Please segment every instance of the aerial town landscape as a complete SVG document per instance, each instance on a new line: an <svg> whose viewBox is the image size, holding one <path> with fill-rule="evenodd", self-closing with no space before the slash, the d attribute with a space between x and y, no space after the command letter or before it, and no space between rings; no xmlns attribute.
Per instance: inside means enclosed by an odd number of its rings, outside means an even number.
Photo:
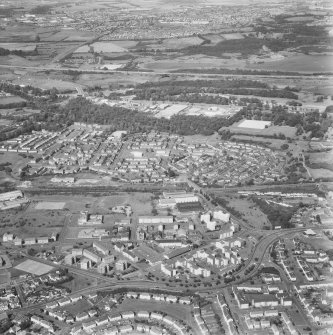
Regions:
<svg viewBox="0 0 333 335"><path fill-rule="evenodd" d="M0 0L0 334L117 335L329 335L333 334L333 3L329 0L191 0L72 0Z"/></svg>

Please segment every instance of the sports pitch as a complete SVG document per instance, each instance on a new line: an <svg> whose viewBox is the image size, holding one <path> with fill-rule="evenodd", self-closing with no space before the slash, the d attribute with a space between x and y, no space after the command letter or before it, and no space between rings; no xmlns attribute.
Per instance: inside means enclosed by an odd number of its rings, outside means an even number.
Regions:
<svg viewBox="0 0 333 335"><path fill-rule="evenodd" d="M40 210L59 210L63 209L66 203L64 202L41 202L36 205L35 209Z"/></svg>
<svg viewBox="0 0 333 335"><path fill-rule="evenodd" d="M15 268L16 269L33 274L39 276L49 272L54 269L53 268L53 267L48 265L31 260L27 260L17 265Z"/></svg>

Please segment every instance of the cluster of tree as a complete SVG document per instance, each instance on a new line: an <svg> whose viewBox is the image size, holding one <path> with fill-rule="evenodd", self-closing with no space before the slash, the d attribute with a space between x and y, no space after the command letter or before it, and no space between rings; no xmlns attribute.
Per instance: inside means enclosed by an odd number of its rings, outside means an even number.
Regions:
<svg viewBox="0 0 333 335"><path fill-rule="evenodd" d="M0 84L0 91L1 91L15 95L27 100L34 100L35 98L36 97L55 96L59 93L57 89L55 88L42 90L42 89L28 85L26 86L15 85L7 82L3 82L1 83Z"/></svg>
<svg viewBox="0 0 333 335"><path fill-rule="evenodd" d="M36 49L32 51L16 50L10 50L0 47L0 56L14 55L22 57L29 56L37 55L37 47Z"/></svg>
<svg viewBox="0 0 333 335"><path fill-rule="evenodd" d="M292 76L299 75L299 73L297 72L277 71L261 70L239 69L218 68L200 69L195 68L193 69L189 69L175 70L171 72L174 73L197 73L218 74L231 74L254 75L263 76L261 75L270 76L281 75L288 76ZM301 75L307 76L313 74L303 74Z"/></svg>
<svg viewBox="0 0 333 335"><path fill-rule="evenodd" d="M50 5L39 5L35 7L30 10L31 15L32 14L41 15L48 14L52 8L52 6Z"/></svg>
<svg viewBox="0 0 333 335"><path fill-rule="evenodd" d="M27 106L27 102L25 101L21 101L19 102L15 102L4 104L0 104L0 109L7 109L22 108Z"/></svg>
<svg viewBox="0 0 333 335"><path fill-rule="evenodd" d="M251 95L263 97L277 98L298 99L298 97L295 93L288 89L282 89L271 88L266 84L259 81L247 80L197 80L193 81L189 80L179 81L149 82L137 85L134 90L129 90L127 94L134 94L137 99L160 101L183 101L197 103L195 102L202 103L203 102L212 103L229 104L229 99L213 95L221 94L244 95Z"/></svg>
<svg viewBox="0 0 333 335"><path fill-rule="evenodd" d="M210 80L206 80L203 79L199 80L180 80L174 81L172 80L168 81L152 82L148 82L142 83L137 85L136 88L164 87L169 86L191 87L224 89L225 88L244 88L242 87L251 88L269 88L269 85L263 82L255 80L239 79L232 79Z"/></svg>
<svg viewBox="0 0 333 335"><path fill-rule="evenodd" d="M295 212L296 212L298 208L297 206L293 207L289 207L275 206L268 204L265 200L255 197L251 197L251 199L267 217L268 219L271 223L273 227L280 226L283 228L292 228L292 223L291 225L290 220Z"/></svg>
<svg viewBox="0 0 333 335"><path fill-rule="evenodd" d="M242 116L242 118L259 120L270 121L275 125L283 126L283 125L297 128L297 134L309 133L311 138L313 137L318 138L322 138L329 128L333 123L333 119L329 117L327 113L325 112L321 114L317 111L306 113L292 112L288 112L288 107L280 105L272 107L270 111L264 110L265 106L264 105L256 103L251 104L246 104L237 116ZM277 135L277 137L283 139L283 136Z"/></svg>
<svg viewBox="0 0 333 335"><path fill-rule="evenodd" d="M190 55L193 54L203 54L211 56L219 56L223 53L239 53L245 56L255 54L265 45L265 42L261 39L253 37L247 37L243 39L233 40L226 40L218 43L214 45L201 45L191 46L186 49L186 53Z"/></svg>
<svg viewBox="0 0 333 335"><path fill-rule="evenodd" d="M4 141L13 138L15 138L23 134L31 133L33 130L38 131L42 129L42 125L40 123L36 123L33 118L29 119L28 119L21 123L19 127L15 127L15 129L8 131L1 131L0 134L0 141Z"/></svg>
<svg viewBox="0 0 333 335"><path fill-rule="evenodd" d="M138 132L147 132L154 130L164 132L174 133L182 135L192 135L197 134L210 135L217 131L224 126L228 126L241 119L237 114L230 118L197 116L185 115L175 115L169 119L161 118L155 118L146 113L139 112L120 107L112 107L105 105L95 105L84 98L80 97L75 99L70 100L68 104L64 106L54 105L49 106L46 110L33 116L33 120L38 123L42 123L44 128L51 130L59 130L65 125L69 125L75 122L95 123L105 125L110 125L113 130L121 129L129 131L133 133Z"/></svg>

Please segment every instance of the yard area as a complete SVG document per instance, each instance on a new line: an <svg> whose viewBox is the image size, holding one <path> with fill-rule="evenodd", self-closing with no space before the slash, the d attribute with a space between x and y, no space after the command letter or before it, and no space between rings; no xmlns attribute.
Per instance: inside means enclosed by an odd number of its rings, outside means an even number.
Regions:
<svg viewBox="0 0 333 335"><path fill-rule="evenodd" d="M53 270L53 267L50 266L42 263L40 263L29 259L19 264L15 267L18 271L19 270L30 273L35 275L40 276Z"/></svg>

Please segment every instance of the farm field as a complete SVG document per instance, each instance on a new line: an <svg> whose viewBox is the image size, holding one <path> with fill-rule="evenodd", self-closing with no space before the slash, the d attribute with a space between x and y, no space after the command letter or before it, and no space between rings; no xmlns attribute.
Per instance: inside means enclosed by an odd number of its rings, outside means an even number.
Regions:
<svg viewBox="0 0 333 335"><path fill-rule="evenodd" d="M165 39L155 44L148 44L148 47L151 48L156 49L154 48L161 49L176 49L180 50L191 46L201 45L204 41L204 40L198 37L185 37L183 38L175 38Z"/></svg>
<svg viewBox="0 0 333 335"><path fill-rule="evenodd" d="M314 179L333 179L333 171L326 169L321 168L317 169L309 168L308 169L311 175Z"/></svg>
<svg viewBox="0 0 333 335"><path fill-rule="evenodd" d="M50 266L45 264L41 263L28 259L29 260L26 260L15 267L18 271L19 270L30 273L35 275L40 276L53 270L53 267Z"/></svg>
<svg viewBox="0 0 333 335"><path fill-rule="evenodd" d="M77 85L69 81L58 80L54 79L49 79L42 77L44 76L36 75L36 76L32 74L32 75L22 77L18 79L13 80L13 83L16 84L21 83L25 85L29 85L43 89L50 89L55 88L59 90L60 92L66 90L75 90L75 87L80 85Z"/></svg>
<svg viewBox="0 0 333 335"><path fill-rule="evenodd" d="M94 43L89 45L85 45L78 48L74 53L88 53L93 48L94 52L101 53L99 52L108 53L118 53L127 52L128 50L114 43L110 42L96 42Z"/></svg>
<svg viewBox="0 0 333 335"><path fill-rule="evenodd" d="M49 28L45 28L47 29L38 29L37 32L41 42L58 42L62 41L71 42L77 42L75 41L83 42L88 40L94 37L95 36L93 33L85 31L78 31L71 29L62 30Z"/></svg>
<svg viewBox="0 0 333 335"><path fill-rule="evenodd" d="M288 57L282 60L272 61L267 63L261 64L250 64L245 67L251 69L263 70L280 71L302 72L306 73L317 72L333 72L333 55L308 55L301 54Z"/></svg>
<svg viewBox="0 0 333 335"><path fill-rule="evenodd" d="M8 105L8 104L24 102L25 100L22 98L18 96L11 96L7 97L0 97L0 106L3 105Z"/></svg>
<svg viewBox="0 0 333 335"><path fill-rule="evenodd" d="M2 30L1 33L0 38L0 42L14 42L18 43L20 42L24 43L29 42L35 42L37 37L37 33L33 31L31 31L31 27L28 28L24 26L20 27L7 28L6 30Z"/></svg>
<svg viewBox="0 0 333 335"><path fill-rule="evenodd" d="M143 69L157 71L172 71L190 69L197 69L204 70L202 69L221 68L241 68L245 66L245 60L229 59L224 59L216 57L205 56L201 55L192 55L190 56L184 56L178 57L174 59L156 60L148 57L142 59L138 59L139 63L139 67Z"/></svg>
<svg viewBox="0 0 333 335"><path fill-rule="evenodd" d="M104 42L111 43L117 46L125 49L129 49L134 48L136 47L138 43L137 41L127 40L113 40L111 41L102 41L104 44Z"/></svg>
<svg viewBox="0 0 333 335"><path fill-rule="evenodd" d="M333 150L326 152L310 153L309 156L310 166L311 164L318 165L331 165L333 170Z"/></svg>
<svg viewBox="0 0 333 335"><path fill-rule="evenodd" d="M226 34L222 34L221 36L226 40L235 40L242 39L245 37L240 33L230 33Z"/></svg>
<svg viewBox="0 0 333 335"><path fill-rule="evenodd" d="M142 83L147 81L148 77L144 74L132 74L129 76L125 74L121 73L115 73L111 75L109 74L83 74L77 77L76 83L83 86L92 87L96 85L100 85L104 87L108 87L114 83L117 85L126 85L136 83ZM153 74L149 74L149 80L157 80L159 76Z"/></svg>
<svg viewBox="0 0 333 335"><path fill-rule="evenodd" d="M203 35L203 37L209 40L210 40L210 45L216 45L216 44L221 42L226 39L220 35L216 34L206 34L208 35Z"/></svg>
<svg viewBox="0 0 333 335"><path fill-rule="evenodd" d="M31 52L35 50L37 45L33 43L34 44L28 43L0 43L0 48L1 48L12 51L14 50L18 50L27 52Z"/></svg>

